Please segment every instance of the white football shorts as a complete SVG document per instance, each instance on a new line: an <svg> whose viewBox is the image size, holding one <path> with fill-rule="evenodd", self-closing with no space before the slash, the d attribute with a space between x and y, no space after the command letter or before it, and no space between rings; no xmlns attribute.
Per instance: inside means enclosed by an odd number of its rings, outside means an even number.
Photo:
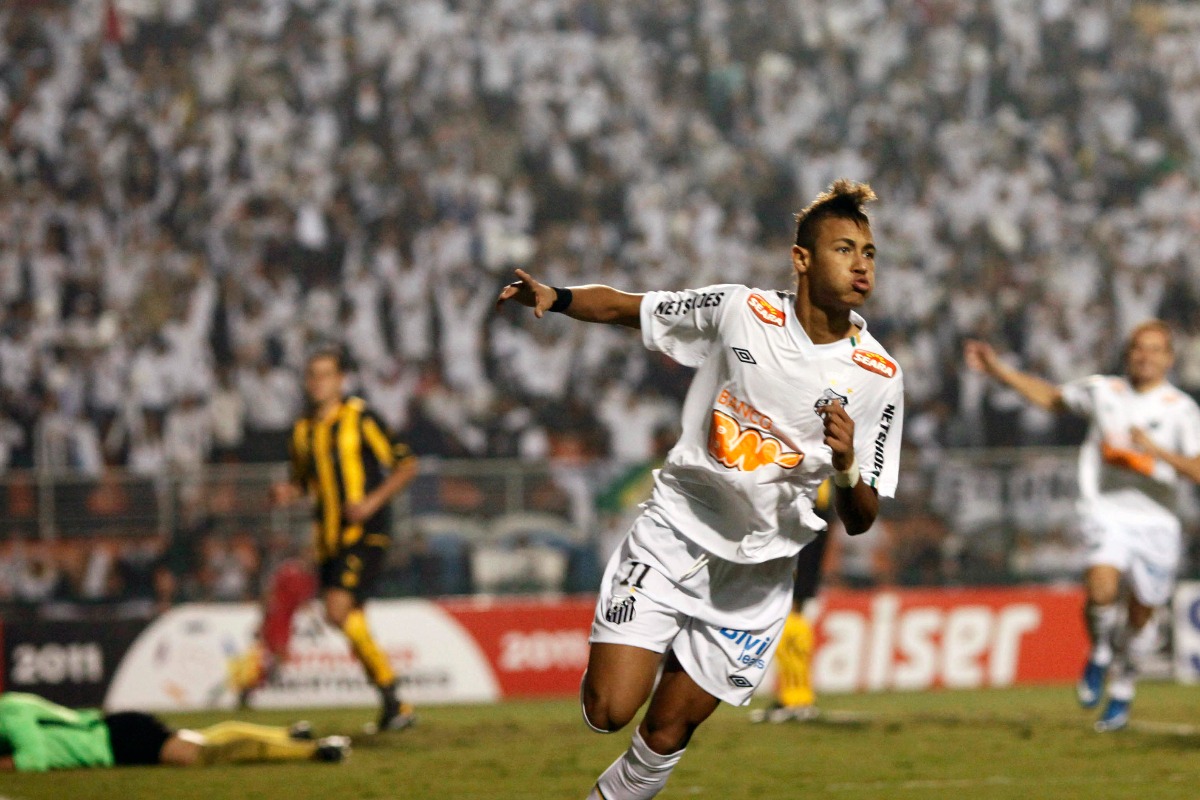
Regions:
<svg viewBox="0 0 1200 800"><path fill-rule="evenodd" d="M1171 597L1182 553L1182 534L1180 522L1170 514L1147 514L1122 508L1114 503L1101 501L1088 503L1083 509L1080 524L1085 543L1088 549L1087 564L1114 566L1125 576L1138 600L1144 605L1154 607L1165 605Z"/></svg>
<svg viewBox="0 0 1200 800"><path fill-rule="evenodd" d="M791 606L795 557L791 556L756 564L741 564L719 560L650 515L643 512L608 563L600 589L589 641L636 646L663 654L672 650L689 676L705 691L725 702L740 706L748 703L765 674Z"/></svg>

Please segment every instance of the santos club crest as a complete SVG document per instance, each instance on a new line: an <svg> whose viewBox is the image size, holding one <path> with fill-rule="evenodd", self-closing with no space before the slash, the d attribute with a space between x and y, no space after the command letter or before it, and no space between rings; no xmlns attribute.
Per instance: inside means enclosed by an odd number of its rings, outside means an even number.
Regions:
<svg viewBox="0 0 1200 800"><path fill-rule="evenodd" d="M822 409L830 405L835 401L840 401L843 408L849 406L849 400L848 396L838 393L830 388L826 388L814 404L814 410L819 412Z"/></svg>

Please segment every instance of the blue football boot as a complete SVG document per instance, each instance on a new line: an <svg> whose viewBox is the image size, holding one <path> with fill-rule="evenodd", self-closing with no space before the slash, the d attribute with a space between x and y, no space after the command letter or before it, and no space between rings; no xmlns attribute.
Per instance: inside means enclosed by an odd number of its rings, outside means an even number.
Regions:
<svg viewBox="0 0 1200 800"><path fill-rule="evenodd" d="M1117 731L1126 727L1129 722L1130 701L1110 698L1103 713L1094 725L1095 730L1100 733Z"/></svg>
<svg viewBox="0 0 1200 800"><path fill-rule="evenodd" d="M1089 660L1086 664L1080 679L1076 686L1077 698L1081 707L1088 709L1096 707L1099 703L1103 695L1104 685L1108 667L1103 667Z"/></svg>

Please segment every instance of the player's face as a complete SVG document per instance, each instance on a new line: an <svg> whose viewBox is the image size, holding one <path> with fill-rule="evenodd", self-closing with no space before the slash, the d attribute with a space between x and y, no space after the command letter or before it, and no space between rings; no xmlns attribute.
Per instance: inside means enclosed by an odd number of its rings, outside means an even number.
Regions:
<svg viewBox="0 0 1200 800"><path fill-rule="evenodd" d="M1127 368L1130 379L1136 385L1154 385L1165 380L1173 364L1173 356L1169 339L1166 332L1156 328L1147 328L1136 333L1129 343L1127 354Z"/></svg>
<svg viewBox="0 0 1200 800"><path fill-rule="evenodd" d="M313 404L319 406L323 404L335 401L341 398L343 387L343 376L338 367L336 359L329 357L321 357L310 360L305 371L305 390L309 400Z"/></svg>
<svg viewBox="0 0 1200 800"><path fill-rule="evenodd" d="M817 234L811 250L797 246L793 246L793 265L798 274L807 276L809 296L816 306L832 309L855 309L863 304L874 288L875 264L875 247L869 226L849 219L828 216L817 224Z"/></svg>

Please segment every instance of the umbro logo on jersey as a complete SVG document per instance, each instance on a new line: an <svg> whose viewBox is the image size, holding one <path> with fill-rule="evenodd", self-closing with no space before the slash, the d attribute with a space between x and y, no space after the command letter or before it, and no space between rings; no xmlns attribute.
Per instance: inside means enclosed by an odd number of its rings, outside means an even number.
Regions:
<svg viewBox="0 0 1200 800"><path fill-rule="evenodd" d="M852 361L862 368L887 378L893 378L897 372L897 365L889 359L879 354L859 348L854 350L852 354Z"/></svg>
<svg viewBox="0 0 1200 800"><path fill-rule="evenodd" d="M610 623L617 625L631 621L635 616L636 611L635 606L635 599L632 595L612 599L605 613L605 619Z"/></svg>
<svg viewBox="0 0 1200 800"><path fill-rule="evenodd" d="M755 428L743 428L736 418L713 408L708 449L711 456L726 468L749 472L773 464L789 470L802 462L803 454L786 451L781 441Z"/></svg>
<svg viewBox="0 0 1200 800"><path fill-rule="evenodd" d="M786 319L785 312L769 303L763 296L757 293L752 293L747 300L748 305L756 316L765 323L783 328Z"/></svg>
<svg viewBox="0 0 1200 800"><path fill-rule="evenodd" d="M740 675L733 675L729 677L730 683L740 688L751 688L754 684L746 678Z"/></svg>
<svg viewBox="0 0 1200 800"><path fill-rule="evenodd" d="M849 400L848 396L840 394L830 388L826 388L814 404L814 410L817 411L830 405L838 400L843 408L849 406Z"/></svg>
<svg viewBox="0 0 1200 800"><path fill-rule="evenodd" d="M748 364L757 364L757 363L753 356L749 351L742 348L734 347L732 349L739 361Z"/></svg>

